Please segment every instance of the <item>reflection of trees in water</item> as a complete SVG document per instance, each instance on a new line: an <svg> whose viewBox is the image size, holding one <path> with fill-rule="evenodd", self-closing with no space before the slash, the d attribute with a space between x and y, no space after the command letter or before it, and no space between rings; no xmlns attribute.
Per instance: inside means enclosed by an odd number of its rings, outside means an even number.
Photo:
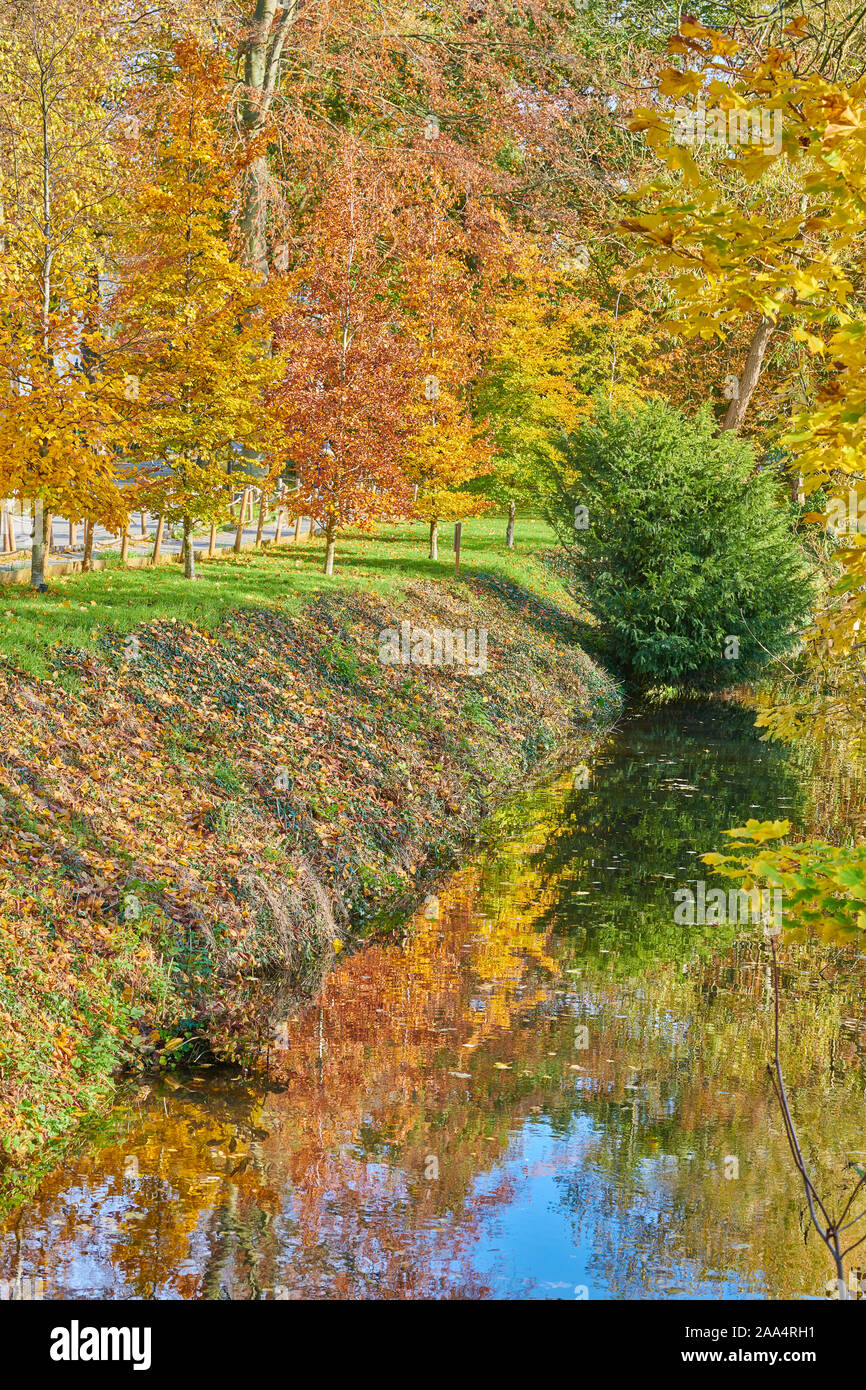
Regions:
<svg viewBox="0 0 866 1390"><path fill-rule="evenodd" d="M573 789L560 804L555 823L532 857L533 870L558 890L538 925L568 935L584 927L580 952L616 948L618 969L663 959L688 960L697 952L707 957L735 934L717 926L684 928L673 921L675 888L710 875L697 856L726 843L723 832L751 816L787 814L794 818L803 796L800 771L781 746L762 744L751 725L752 715L736 709L695 705L628 720L592 765L588 787ZM484 889L495 894L499 863L485 865ZM510 808L509 824L519 825L519 806ZM574 892L589 889L589 897L570 897ZM534 797L536 809L544 801L544 791Z"/></svg>
<svg viewBox="0 0 866 1390"><path fill-rule="evenodd" d="M574 1234L593 1247L596 1272L626 1297L649 1295L684 1278L717 1290L730 1270L742 1286L780 1296L819 1291L827 1274L817 1242L802 1245L800 1207L772 1094L765 1078L771 998L764 943L707 927L705 959L696 959L696 935L672 926L671 883L651 874L677 871L685 847L708 848L749 804L798 795L784 759L763 747L708 739L669 747L639 721L625 730L626 763L602 762L588 791L531 793L500 816L505 842L449 885L438 920L419 915L404 948L378 946L340 963L310 1009L286 1000L285 1051L272 1053L269 1083L209 1072L210 1081L169 1079L130 1121L128 1134L52 1177L23 1217L32 1274L55 1268L58 1286L87 1248L126 1296L269 1298L281 1287L289 1297L486 1297L492 1276L477 1273L486 1232L535 1175L520 1146L530 1118L548 1128L558 1203ZM784 944L785 1062L802 1125L831 1184L841 1180L840 1136L860 1134L862 1089L861 1034L843 1021L859 1014L862 967L844 947L792 941ZM573 907L572 892L598 877L592 858L626 867L603 878L605 928ZM14 1271L15 1241L0 1236L4 1277ZM577 1022L589 1025L589 1048L574 1048ZM74 1223L99 1212L98 1239ZM723 1160L738 1156L739 1179L724 1179ZM137 1180L123 1174L130 1153L140 1163ZM686 799L681 782L707 793ZM116 1212L118 1228L110 1232L102 1218Z"/></svg>
<svg viewBox="0 0 866 1390"><path fill-rule="evenodd" d="M42 1184L36 1197L19 1214L19 1225L26 1233L32 1267L46 1270L47 1296L60 1297L95 1266L97 1285L120 1297L200 1297L200 1271L228 1265L247 1286L257 1277L243 1250L243 1231L237 1251L227 1248L225 1238L233 1212L240 1223L262 1224L260 1213L275 1209L275 1194L269 1189L258 1153L265 1132L257 1126L262 1096L237 1078L216 1072L194 1078L166 1077L141 1104L135 1103L117 1113L112 1140L69 1161ZM12 1219L0 1232L0 1265L3 1271L12 1255Z"/></svg>
<svg viewBox="0 0 866 1390"><path fill-rule="evenodd" d="M719 1283L731 1270L758 1293L765 1284L772 1298L821 1293L827 1276L826 1256L814 1239L803 1245L803 1196L793 1177L777 1108L764 1069L772 1052L770 1002L765 995L764 946L750 943L751 955L698 967L685 976L669 965L639 978L592 978L589 983L597 1011L586 1068L592 1083L583 1087L573 1112L593 1122L579 1162L558 1180L562 1204L570 1212L576 1238L594 1245L597 1270L622 1297L641 1297L662 1277L681 1287L687 1275ZM800 992L789 995L787 1058L797 1076L796 1109L829 1189L840 1195L845 1180L845 1135L855 1144L862 1129L862 1064L852 1039L846 1045L848 1068L840 1075L840 1017L860 995L863 985L846 972L847 997L839 997L832 980L813 988L826 948L791 946L788 967L801 969ZM740 1172L735 1180L725 1178L725 1158L737 1157ZM557 1126L567 1132L570 1105L551 1115ZM656 1023L647 1027L646 995L652 999ZM807 949L813 954L809 964L796 958Z"/></svg>

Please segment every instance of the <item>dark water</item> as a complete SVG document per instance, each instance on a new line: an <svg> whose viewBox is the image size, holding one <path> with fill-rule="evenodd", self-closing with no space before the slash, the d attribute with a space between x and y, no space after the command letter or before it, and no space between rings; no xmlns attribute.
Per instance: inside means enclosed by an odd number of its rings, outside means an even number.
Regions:
<svg viewBox="0 0 866 1390"><path fill-rule="evenodd" d="M213 1069L167 1076L118 1105L101 1139L46 1180L34 1199L0 1227L0 1277L50 1298L331 1298L498 1297L539 1299L823 1297L831 1269L817 1239L804 1240L803 1205L768 1079L772 993L767 945L757 928L675 925L673 891L705 874L696 856L723 844L722 831L752 816L808 823L815 790L787 754L756 741L748 715L700 708L635 718L588 757L588 778L573 767L510 804L498 817L490 847L449 882L413 923L404 946L372 947L338 964L315 1003L288 1020L268 1078L251 1081ZM850 1161L865 1158L863 954L849 943L784 939L783 1063L806 1153L827 1200L841 1199Z"/></svg>

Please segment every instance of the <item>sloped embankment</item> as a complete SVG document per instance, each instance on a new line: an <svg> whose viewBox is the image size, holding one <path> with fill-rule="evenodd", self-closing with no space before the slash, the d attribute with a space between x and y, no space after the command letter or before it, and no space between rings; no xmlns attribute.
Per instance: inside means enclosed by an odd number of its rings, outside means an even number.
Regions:
<svg viewBox="0 0 866 1390"><path fill-rule="evenodd" d="M616 686L575 646L571 618L522 589L492 577L448 587L430 583L408 584L399 606L371 594L327 596L294 617L275 607L236 612L212 635L165 620L136 630L134 641L106 640L99 655L66 652L57 659L66 681L34 682L0 671L0 1129L5 1155L15 1161L61 1132L105 1097L120 1066L162 1063L209 1049L222 1057L240 1057L254 1029L241 984L267 970L302 970L381 925L382 909L397 910L417 897L424 874L448 866L489 808L561 741L580 730L609 724L620 704ZM424 630L487 631L486 661L463 667L382 664L382 632L405 622Z"/></svg>

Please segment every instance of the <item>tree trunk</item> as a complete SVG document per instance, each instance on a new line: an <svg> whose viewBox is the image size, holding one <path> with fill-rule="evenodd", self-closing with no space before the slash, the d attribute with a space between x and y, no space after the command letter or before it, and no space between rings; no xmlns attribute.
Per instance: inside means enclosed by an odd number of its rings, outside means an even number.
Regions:
<svg viewBox="0 0 866 1390"><path fill-rule="evenodd" d="M283 512L283 507L280 502L277 508L277 512L274 541L274 545L278 546L281 540L282 534Z"/></svg>
<svg viewBox="0 0 866 1390"><path fill-rule="evenodd" d="M515 512L516 508L514 500L510 500L509 507L508 521L506 535L506 544L507 548L513 548L514 542Z"/></svg>
<svg viewBox="0 0 866 1390"><path fill-rule="evenodd" d="M337 531L337 521L333 515L328 518L325 535L326 537L326 543L324 573L329 576L333 575L334 569L335 546Z"/></svg>
<svg viewBox="0 0 866 1390"><path fill-rule="evenodd" d="M196 578L195 567L195 554L193 536L193 526L190 518L184 516L183 523L184 572L186 579L191 581Z"/></svg>
<svg viewBox="0 0 866 1390"><path fill-rule="evenodd" d="M91 521L86 520L84 524L84 550L82 564L82 572L89 572L92 567L92 557L95 527Z"/></svg>
<svg viewBox="0 0 866 1390"><path fill-rule="evenodd" d="M127 564L130 538L128 526L123 529L121 547L121 562L123 565Z"/></svg>
<svg viewBox="0 0 866 1390"><path fill-rule="evenodd" d="M257 530L255 546L257 550L261 548L263 537L264 527L266 519L268 503L268 498L263 489L260 504Z"/></svg>
<svg viewBox="0 0 866 1390"><path fill-rule="evenodd" d="M215 522L211 524L208 549L207 555L209 559L214 559L216 552L217 527Z"/></svg>
<svg viewBox="0 0 866 1390"><path fill-rule="evenodd" d="M245 488L242 495L240 506L239 519L236 531L234 546L234 553L239 554L241 550L244 526L244 521L247 507L248 489Z"/></svg>
<svg viewBox="0 0 866 1390"><path fill-rule="evenodd" d="M299 513L296 519L293 539L293 543L298 543L300 536L301 521L302 519Z"/></svg>
<svg viewBox="0 0 866 1390"><path fill-rule="evenodd" d="M429 540L429 558L434 561L438 561L438 519L434 519L430 521Z"/></svg>
<svg viewBox="0 0 866 1390"><path fill-rule="evenodd" d="M268 120L275 93L280 80L283 49L297 14L298 0L254 0L254 15L245 33L240 52L243 69L242 98L239 107L240 124L249 145L261 137ZM246 263L267 279L268 269L266 235L270 179L268 162L266 154L257 154L250 161L244 178L240 219Z"/></svg>
<svg viewBox="0 0 866 1390"><path fill-rule="evenodd" d="M747 356L742 375L738 382L737 396L731 401L720 430L728 430L739 431L742 426L749 403L759 380L763 359L771 336L777 324L771 319L763 316L755 331Z"/></svg>
<svg viewBox="0 0 866 1390"><path fill-rule="evenodd" d="M159 562L164 529L164 519L161 515L157 521L157 526L151 560L151 565L157 565Z"/></svg>
<svg viewBox="0 0 866 1390"><path fill-rule="evenodd" d="M266 156L260 155L252 160L245 171L243 184L241 229L246 250L246 256L251 269L257 270L263 280L268 278L266 227L270 175Z"/></svg>
<svg viewBox="0 0 866 1390"><path fill-rule="evenodd" d="M239 56L243 69L243 85L237 109L242 135L252 155L244 173L241 194L240 220L244 261L266 284L270 274L267 239L268 211L271 189L269 158L263 152L252 153L255 143L262 152L273 100L280 81L284 46L295 20L301 0L253 0L254 14L243 35ZM251 451L248 457L257 462L261 462L261 455ZM284 271L287 266L277 263L277 268Z"/></svg>
<svg viewBox="0 0 866 1390"><path fill-rule="evenodd" d="M31 587L41 591L45 586L45 565L48 537L48 527L50 519L46 512L41 498L35 498L33 505L33 542L31 556Z"/></svg>
<svg viewBox="0 0 866 1390"><path fill-rule="evenodd" d="M69 545L70 549L75 549L77 544L77 524L71 520L69 522Z"/></svg>

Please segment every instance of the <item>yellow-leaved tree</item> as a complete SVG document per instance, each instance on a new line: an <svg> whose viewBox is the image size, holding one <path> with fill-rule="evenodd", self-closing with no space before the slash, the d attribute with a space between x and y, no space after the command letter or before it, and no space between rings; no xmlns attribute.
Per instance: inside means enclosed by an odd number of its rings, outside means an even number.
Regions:
<svg viewBox="0 0 866 1390"><path fill-rule="evenodd" d="M100 367L103 346L100 238L103 220L119 185L116 119L111 107L111 80L119 26L111 5L74 7L53 0L34 8L19 0L9 0L0 16L0 84L3 94L0 128L0 496L31 500L34 519L31 584L43 588L51 512L119 527L126 522L125 500L116 465L116 403L122 392L118 375Z"/></svg>
<svg viewBox="0 0 866 1390"><path fill-rule="evenodd" d="M640 195L652 208L626 222L650 247L643 269L668 278L672 309L684 333L723 340L730 327L751 320L754 336L723 426L738 428L759 375L768 341L785 327L796 351L789 363L789 395L795 414L780 418L773 441L791 470L791 494L803 503L816 499L804 519L824 520L842 544L835 554L840 568L809 633L800 693L764 698L758 723L783 736L846 729L857 744L866 728L861 633L866 611L866 317L862 287L866 247L866 78L848 82L794 61L804 25L797 19L787 27L788 47L775 46L756 58L730 38L687 21L670 45L684 66L661 73L658 104L637 114L633 126L643 131L668 172ZM697 135L711 129L726 158L704 159Z"/></svg>
<svg viewBox="0 0 866 1390"><path fill-rule="evenodd" d="M550 495L553 439L573 432L592 411L594 396L601 394L615 405L633 404L654 392L652 381L662 365L645 311L614 293L610 304L600 303L597 288L587 285L588 248L559 245L545 249L527 239L510 257L505 289L498 309L496 333L477 393L479 411L488 419L494 443L493 468L477 485L491 500L508 508L506 545L513 546L516 507L525 505L541 511Z"/></svg>
<svg viewBox="0 0 866 1390"><path fill-rule="evenodd" d="M413 356L414 390L409 414L413 426L402 466L413 489L415 514L429 523L429 558L438 560L438 528L441 520L459 520L485 511L489 500L466 489L468 484L490 470L492 441L475 409L474 388L482 368L484 347L496 314L491 294L500 252L501 227L495 219L465 205L457 217L453 207L459 196L446 173L434 166L417 178L414 238L403 265L403 296ZM472 274L471 262L483 266L483 272Z"/></svg>
<svg viewBox="0 0 866 1390"><path fill-rule="evenodd" d="M234 190L240 175L227 144L225 123L227 72L224 61L189 38L174 45L170 70L139 92L131 117L140 129L134 155L135 191L128 213L113 310L115 318L112 361L124 374L124 412L129 452L139 468L134 491L138 504L183 527L185 575L195 578L193 533L196 522L216 523L225 516L236 480L251 481L245 459L257 453L263 485L283 465L282 434L266 408L266 394L282 371L280 359L271 352L271 319L281 291L279 281L263 284L258 273L242 265L233 234Z"/></svg>

